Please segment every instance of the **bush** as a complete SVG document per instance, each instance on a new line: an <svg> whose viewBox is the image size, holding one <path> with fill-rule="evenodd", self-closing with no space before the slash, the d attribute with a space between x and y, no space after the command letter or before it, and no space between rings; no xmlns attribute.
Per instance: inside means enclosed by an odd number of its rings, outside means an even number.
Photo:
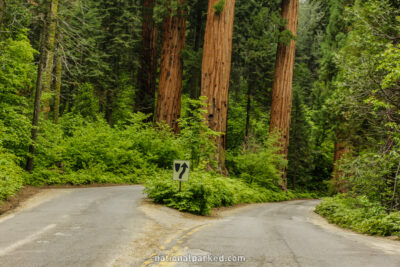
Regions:
<svg viewBox="0 0 400 267"><path fill-rule="evenodd" d="M253 143L250 143L248 148L241 151L239 155L236 156L232 155L228 155L228 160L230 163L230 173L238 176L250 184L256 184L266 188L277 190L281 182L282 171L287 165L287 161L285 160L283 155L278 153L280 148L276 146L276 138L272 137L262 145L258 145Z"/></svg>
<svg viewBox="0 0 400 267"><path fill-rule="evenodd" d="M325 198L323 202L316 208L316 212L327 218L329 222L336 224L343 227L351 229L358 232L372 235L389 236L400 235L400 212L395 212L387 214L385 209L378 203L369 201L366 196L362 196L354 198L347 195L338 195L331 198Z"/></svg>
<svg viewBox="0 0 400 267"><path fill-rule="evenodd" d="M169 207L201 215L206 215L210 214L212 208L224 206L230 206L245 203L255 203L279 201L283 201L292 199L296 196L291 193L286 194L281 191L275 191L261 187L257 185L249 185L240 179L227 178L214 173L199 171L193 171L188 182L182 183L182 192L179 192L179 187L177 182L172 181L171 173L167 171L157 172L155 176L148 179L145 186L145 193L157 203L164 204Z"/></svg>
<svg viewBox="0 0 400 267"><path fill-rule="evenodd" d="M43 121L40 126L40 131L37 143L37 151L34 172L26 178L28 184L37 185L64 184L116 183L134 183L143 182L147 176L152 175L156 169L172 166L172 160L181 157L183 151L178 140L168 128L162 128L154 129L151 124L141 122L146 117L142 114L138 114L131 118L130 125L111 127L101 119L94 121L86 121L83 117L75 116L64 116L60 121L60 125L55 125L48 121Z"/></svg>
<svg viewBox="0 0 400 267"><path fill-rule="evenodd" d="M14 195L22 187L23 183L22 173L23 173L22 169L15 163L15 156L4 151L0 150L0 202L7 199L8 197Z"/></svg>

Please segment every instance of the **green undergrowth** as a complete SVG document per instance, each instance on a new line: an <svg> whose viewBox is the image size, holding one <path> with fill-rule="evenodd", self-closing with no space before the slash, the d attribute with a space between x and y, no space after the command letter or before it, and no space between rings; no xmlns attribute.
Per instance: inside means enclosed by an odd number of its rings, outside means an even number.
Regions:
<svg viewBox="0 0 400 267"><path fill-rule="evenodd" d="M23 184L22 173L22 169L16 164L15 160L15 156L0 150L0 204L4 200L18 192L21 188Z"/></svg>
<svg viewBox="0 0 400 267"><path fill-rule="evenodd" d="M388 214L385 209L377 201L376 203L369 201L367 197L363 196L354 198L347 195L343 195L342 194L334 197L326 198L324 200L316 209L316 213L317 213L327 218L329 222L358 232L372 235L387 236L400 236L400 212L393 212Z"/></svg>
<svg viewBox="0 0 400 267"><path fill-rule="evenodd" d="M182 191L179 192L178 182L172 181L170 170L158 173L147 181L145 191L155 202L178 210L201 215L209 215L212 208L232 206L239 204L273 202L284 201L301 198L316 198L317 195L309 193L294 193L290 192L286 193L277 188L273 189L268 189L255 184L251 185L240 179L228 178L211 172L197 171L192 172L189 181L182 183Z"/></svg>

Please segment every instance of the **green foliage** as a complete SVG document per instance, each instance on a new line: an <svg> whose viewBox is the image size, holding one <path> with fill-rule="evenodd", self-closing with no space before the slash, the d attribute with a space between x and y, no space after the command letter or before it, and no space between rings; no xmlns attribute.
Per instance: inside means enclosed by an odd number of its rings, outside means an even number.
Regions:
<svg viewBox="0 0 400 267"><path fill-rule="evenodd" d="M282 170L287 167L287 162L282 154L279 154L279 147L276 146L277 138L271 136L263 145L259 145L252 143L249 144L247 149L243 149L240 154L229 159L232 161L230 168L231 174L237 175L250 184L255 184L262 187L277 189L281 183Z"/></svg>
<svg viewBox="0 0 400 267"><path fill-rule="evenodd" d="M16 154L20 157L26 155L27 145L29 144L30 122L26 116L28 113L28 104L25 98L20 95L29 94L33 86L35 78L36 68L33 63L36 52L31 46L25 35L20 34L16 39L9 39L0 42L0 60L1 64L0 73L0 135L2 144L8 151Z"/></svg>
<svg viewBox="0 0 400 267"><path fill-rule="evenodd" d="M340 163L340 168L341 176L339 177L339 181L347 190L355 195L363 195L373 202L379 202L386 210L400 209L400 190L394 180L399 178L399 169L400 155L397 151L393 151L389 154L385 155L378 155L374 152L365 151L357 157L345 159Z"/></svg>
<svg viewBox="0 0 400 267"><path fill-rule="evenodd" d="M188 182L183 183L182 188L182 192L179 191L177 182L172 181L171 172L163 171L156 174L148 179L145 185L145 191L154 201L179 210L202 215L209 215L212 208L224 206L230 206L243 203L257 203L273 201L284 201L297 197L293 193L286 194L281 191L275 191L255 185L251 186L239 179L228 178L208 172L200 171L191 172L191 176Z"/></svg>
<svg viewBox="0 0 400 267"><path fill-rule="evenodd" d="M204 116L207 112L205 109L206 105L205 98L201 97L200 100L187 100L188 104L191 109L190 114L186 114L183 118L180 119L179 123L181 130L179 138L181 145L185 152L184 157L186 159L190 159L194 168L199 167L199 164L205 166L209 164L216 165L216 162L212 159L216 151L215 142L212 140L220 134L210 129Z"/></svg>
<svg viewBox="0 0 400 267"><path fill-rule="evenodd" d="M46 121L41 123L37 145L36 168L26 183L37 185L54 184L126 183L135 183L143 181L147 175L152 175L157 168L164 168L172 166L172 159L181 158L182 150L177 138L173 136L169 128L154 129L151 124L144 123L146 116L142 114L136 114L127 125L111 128L102 118L91 123L76 115L70 115L62 117L58 126Z"/></svg>
<svg viewBox="0 0 400 267"><path fill-rule="evenodd" d="M84 117L88 119L93 120L97 118L98 114L99 106L98 100L94 95L93 85L86 83L84 84L79 86L77 91L74 97L74 105L72 109L72 113L79 114Z"/></svg>
<svg viewBox="0 0 400 267"><path fill-rule="evenodd" d="M215 13L218 17L223 11L225 6L226 0L219 0L213 7L215 11Z"/></svg>
<svg viewBox="0 0 400 267"><path fill-rule="evenodd" d="M22 169L15 163L16 157L12 154L5 152L0 146L0 202L7 199L8 197L13 195L18 192L18 190L22 187L23 183L22 173L23 173Z"/></svg>
<svg viewBox="0 0 400 267"><path fill-rule="evenodd" d="M374 235L389 236L400 236L400 212L395 212L387 214L384 208L378 203L369 201L367 197L363 196L354 198L346 195L338 195L333 198L327 198L317 207L316 212L324 216L332 223L334 223L346 228L363 233Z"/></svg>

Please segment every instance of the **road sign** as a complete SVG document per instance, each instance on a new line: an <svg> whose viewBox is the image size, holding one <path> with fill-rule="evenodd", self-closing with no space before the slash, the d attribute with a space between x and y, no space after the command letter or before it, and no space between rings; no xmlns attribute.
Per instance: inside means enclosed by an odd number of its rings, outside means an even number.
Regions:
<svg viewBox="0 0 400 267"><path fill-rule="evenodd" d="M179 160L175 160L173 164L173 180L176 181L184 182L188 181L189 176L190 172L190 161Z"/></svg>

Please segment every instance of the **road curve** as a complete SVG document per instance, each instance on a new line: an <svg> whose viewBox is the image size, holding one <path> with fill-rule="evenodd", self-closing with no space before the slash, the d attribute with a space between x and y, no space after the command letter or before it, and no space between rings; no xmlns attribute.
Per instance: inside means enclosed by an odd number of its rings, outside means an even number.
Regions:
<svg viewBox="0 0 400 267"><path fill-rule="evenodd" d="M153 205L145 201L141 186L121 186L80 189L54 190L37 201L10 215L0 217L0 266L148 266L233 266L349 266L353 267L376 266L400 266L400 242L356 234L327 224L324 220L312 212L318 201L297 201L251 205L220 212L218 216L202 218L181 213L161 206ZM172 262L174 255L179 257L174 260L186 260L186 262ZM231 262L236 259L242 262Z"/></svg>
<svg viewBox="0 0 400 267"><path fill-rule="evenodd" d="M106 187L60 190L46 201L38 205L0 219L0 266L14 267L27 266L108 266L126 245L140 233L145 221L145 215L138 209L143 197L142 192L143 188L139 186L128 186L126 187Z"/></svg>
<svg viewBox="0 0 400 267"><path fill-rule="evenodd" d="M367 266L376 267L391 266L396 267L400 266L400 242L357 234L330 225L317 215L312 212L319 201L308 200L254 205L245 210L214 223L205 224L203 228L190 235L185 236L175 243L174 255L182 255L174 260L196 260L196 266L209 266L210 262L199 263L199 261L219 260L218 266L307 266L324 267L328 266L339 267L363 267ZM174 262L169 266L193 266L193 264ZM236 262L244 259L238 256L244 256L246 262ZM158 262L164 258L157 257ZM207 255L213 255L213 257L204 257Z"/></svg>

